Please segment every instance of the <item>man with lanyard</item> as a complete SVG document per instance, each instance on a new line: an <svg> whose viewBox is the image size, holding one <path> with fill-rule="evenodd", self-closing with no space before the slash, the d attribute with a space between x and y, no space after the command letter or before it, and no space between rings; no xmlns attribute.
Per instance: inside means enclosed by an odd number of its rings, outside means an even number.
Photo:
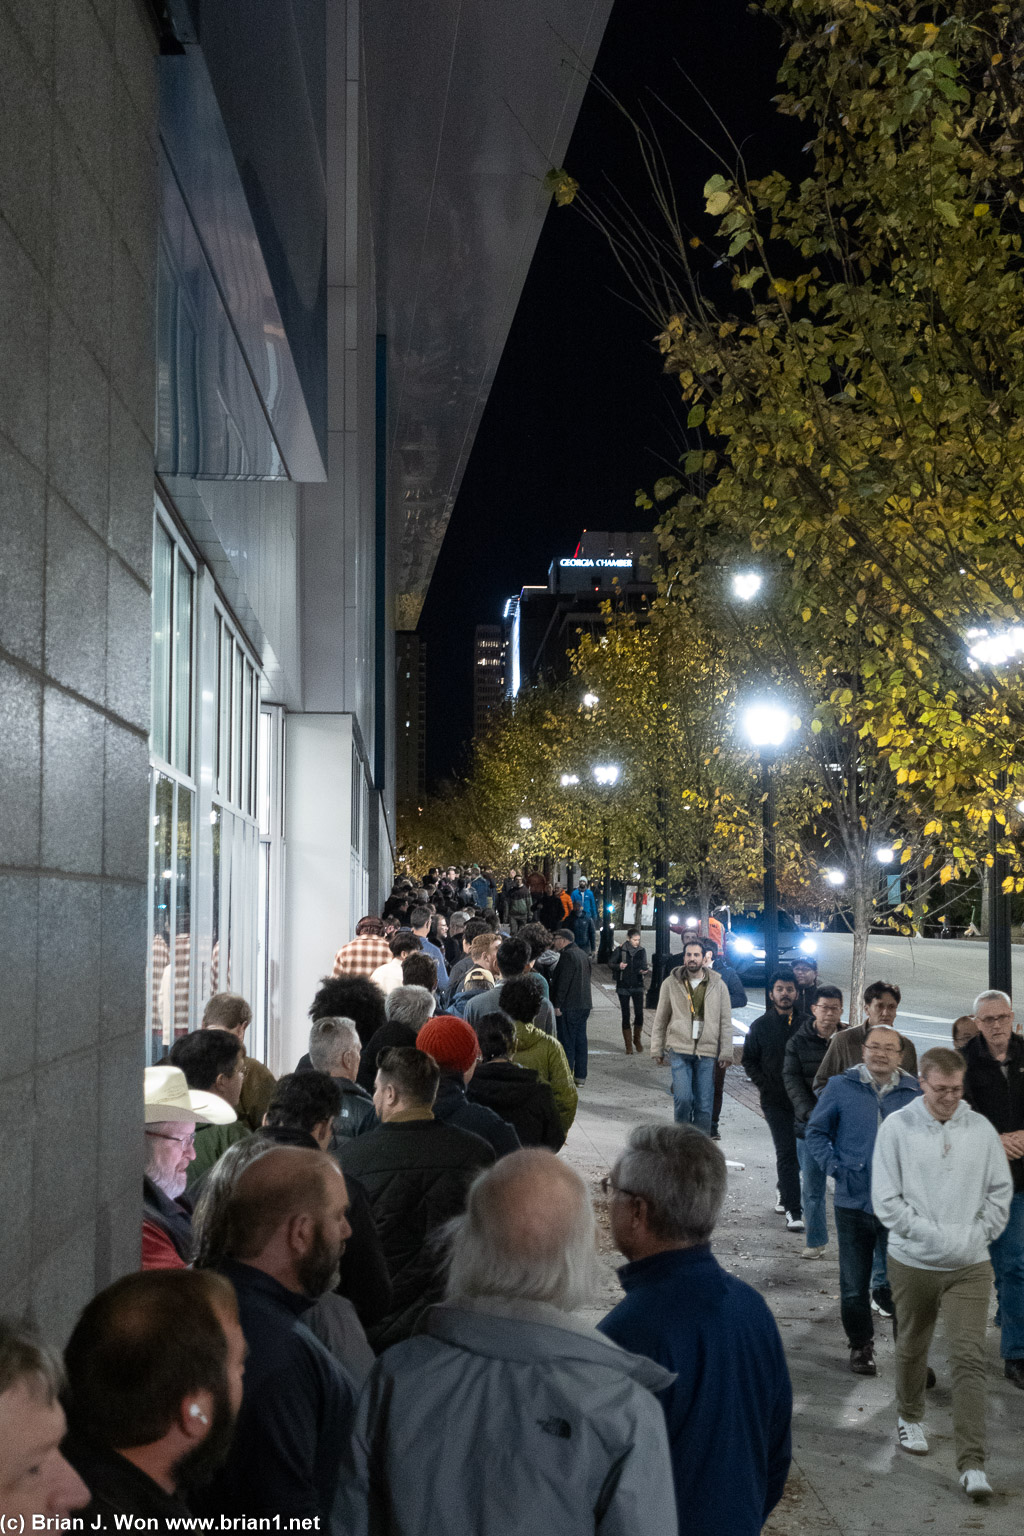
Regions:
<svg viewBox="0 0 1024 1536"><path fill-rule="evenodd" d="M714 1091L715 1065L719 1059L732 1060L732 1022L728 990L722 978L710 969L705 970L702 942L699 938L688 940L684 946L682 966L668 972L661 986L652 1030L651 1053L658 1065L665 1065L666 1057L671 1067L675 1120L679 1123L692 1123L706 1133L710 1133Z"/></svg>

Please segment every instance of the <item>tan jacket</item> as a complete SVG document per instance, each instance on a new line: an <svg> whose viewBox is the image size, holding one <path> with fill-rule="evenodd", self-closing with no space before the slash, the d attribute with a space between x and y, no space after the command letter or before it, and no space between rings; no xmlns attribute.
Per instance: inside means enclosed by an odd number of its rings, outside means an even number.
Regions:
<svg viewBox="0 0 1024 1536"><path fill-rule="evenodd" d="M814 1079L813 1090L816 1095L820 1094L829 1080L861 1062L863 1058L863 1047L868 1028L867 1023L839 1030L832 1040ZM901 1036L903 1049L900 1064L901 1069L913 1076L917 1076L917 1060L915 1048L910 1040Z"/></svg>
<svg viewBox="0 0 1024 1536"><path fill-rule="evenodd" d="M666 1051L675 1051L681 1054L730 1061L733 1056L733 1044L730 1000L726 984L718 973L704 969L703 978L707 983L704 1006L704 1025L698 1041L694 1044L691 1012L688 993L684 984L682 967L668 972L660 988L651 1039L651 1053L655 1058L664 1055Z"/></svg>

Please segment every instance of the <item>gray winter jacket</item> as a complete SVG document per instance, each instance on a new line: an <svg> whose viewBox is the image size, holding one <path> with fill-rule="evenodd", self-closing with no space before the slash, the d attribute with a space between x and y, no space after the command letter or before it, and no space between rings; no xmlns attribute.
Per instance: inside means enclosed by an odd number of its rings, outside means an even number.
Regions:
<svg viewBox="0 0 1024 1536"><path fill-rule="evenodd" d="M418 1334L380 1356L360 1396L354 1441L357 1473L353 1483L341 1479L336 1525L355 1536L437 1536L441 1532L480 1536L595 1536L677 1535L677 1516L664 1413L653 1393L664 1390L676 1378L654 1362L623 1350L591 1328L542 1303L459 1300L430 1308Z"/></svg>

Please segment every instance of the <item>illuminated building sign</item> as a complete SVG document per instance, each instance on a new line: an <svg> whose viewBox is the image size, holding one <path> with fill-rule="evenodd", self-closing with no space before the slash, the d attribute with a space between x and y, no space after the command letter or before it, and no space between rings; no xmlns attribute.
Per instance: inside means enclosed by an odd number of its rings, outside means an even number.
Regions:
<svg viewBox="0 0 1024 1536"><path fill-rule="evenodd" d="M630 558L564 558L559 560L560 568L577 569L610 568L618 569L632 568L633 562Z"/></svg>

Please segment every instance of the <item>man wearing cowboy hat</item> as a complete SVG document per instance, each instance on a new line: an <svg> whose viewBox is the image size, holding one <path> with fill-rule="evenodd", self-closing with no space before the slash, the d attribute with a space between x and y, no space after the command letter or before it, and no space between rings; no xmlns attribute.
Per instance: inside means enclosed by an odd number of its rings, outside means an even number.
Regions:
<svg viewBox="0 0 1024 1536"><path fill-rule="evenodd" d="M188 1166L195 1157L195 1131L197 1122L212 1124L230 1124L237 1118L232 1107L215 1093L189 1089L183 1072L170 1064L145 1068L145 1122L146 1156L143 1188L142 1269L185 1268L191 1259L191 1204L183 1199Z"/></svg>

